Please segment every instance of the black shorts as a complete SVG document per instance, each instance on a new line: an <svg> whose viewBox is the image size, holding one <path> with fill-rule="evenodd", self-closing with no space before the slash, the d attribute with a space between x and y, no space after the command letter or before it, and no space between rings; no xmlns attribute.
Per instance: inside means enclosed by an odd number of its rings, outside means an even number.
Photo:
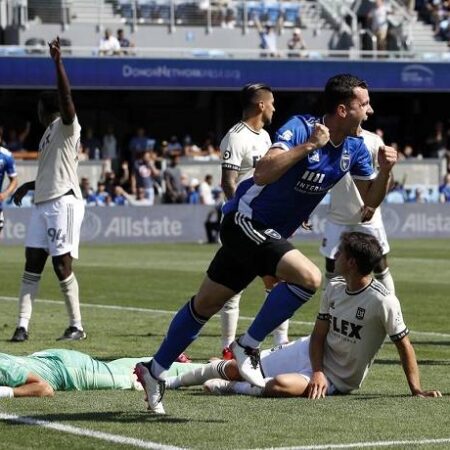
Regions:
<svg viewBox="0 0 450 450"><path fill-rule="evenodd" d="M207 271L210 279L235 291L239 292L250 284L255 277L268 275L275 276L278 263L284 254L295 248L293 245L274 230L268 228L264 225L251 220L236 211L226 215L223 219L220 232L222 246L216 254Z"/></svg>

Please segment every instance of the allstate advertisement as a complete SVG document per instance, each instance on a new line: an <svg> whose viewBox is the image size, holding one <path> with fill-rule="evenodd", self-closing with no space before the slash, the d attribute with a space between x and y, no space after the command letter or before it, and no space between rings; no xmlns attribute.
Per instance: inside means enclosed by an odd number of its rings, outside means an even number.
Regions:
<svg viewBox="0 0 450 450"><path fill-rule="evenodd" d="M211 207L196 205L157 205L152 207L87 207L82 227L81 238L82 243L100 244L105 243L145 243L168 242L206 242L205 221ZM450 204L407 204L403 205L387 205L382 208L383 217L387 233L389 238L450 238ZM7 208L5 212L5 226L1 239L1 244L23 244L26 233L31 208ZM321 239L326 219L326 206L320 206L311 217L313 232L298 231L293 239Z"/></svg>
<svg viewBox="0 0 450 450"><path fill-rule="evenodd" d="M72 86L79 89L144 89L239 89L245 84L256 80L267 83L277 90L322 90L327 79L337 73L347 72L355 74L368 81L371 90L394 91L450 91L450 61L437 62L387 61L363 61L343 59L311 60L278 60L194 59L163 59L116 57L92 58L65 57L65 66L70 78ZM5 57L0 57L0 88L32 88L36 89L54 87L55 77L52 61L45 57Z"/></svg>

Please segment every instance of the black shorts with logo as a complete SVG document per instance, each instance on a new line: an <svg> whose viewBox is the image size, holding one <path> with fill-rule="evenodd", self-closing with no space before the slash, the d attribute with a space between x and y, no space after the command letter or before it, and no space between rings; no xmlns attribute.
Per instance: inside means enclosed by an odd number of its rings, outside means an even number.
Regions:
<svg viewBox="0 0 450 450"><path fill-rule="evenodd" d="M294 249L293 245L274 230L268 228L264 225L248 218L235 211L224 216L221 226L220 235L222 246L216 254L207 271L210 279L235 291L239 292L251 283L255 277L267 275L275 276L278 263L284 254Z"/></svg>

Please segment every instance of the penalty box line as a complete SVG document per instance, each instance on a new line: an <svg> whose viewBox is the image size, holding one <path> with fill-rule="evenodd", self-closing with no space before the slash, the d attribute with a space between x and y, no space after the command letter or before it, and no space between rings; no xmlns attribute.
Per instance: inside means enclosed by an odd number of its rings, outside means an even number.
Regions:
<svg viewBox="0 0 450 450"><path fill-rule="evenodd" d="M145 308L126 306L103 304L93 304L85 303L80 305L83 308L92 308L124 311L137 312L141 312L153 314L162 314L173 315L177 313L175 311ZM446 338L450 338L450 334L444 333L409 330L412 335ZM42 303L60 305L65 305L64 301L44 299L36 299L35 302ZM300 321L290 319L290 323L300 325L314 326L314 322ZM0 300L7 301L17 301L17 297L0 296ZM240 320L246 320L250 321L254 319L254 317L240 316ZM216 314L215 318L220 318Z"/></svg>

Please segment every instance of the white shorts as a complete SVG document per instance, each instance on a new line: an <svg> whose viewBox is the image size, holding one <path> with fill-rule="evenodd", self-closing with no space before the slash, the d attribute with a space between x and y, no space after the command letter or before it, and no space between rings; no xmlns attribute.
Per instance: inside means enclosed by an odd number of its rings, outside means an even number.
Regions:
<svg viewBox="0 0 450 450"><path fill-rule="evenodd" d="M309 383L313 372L310 361L309 354L309 350L310 336L306 336L287 344L280 345L268 350L261 351L261 365L265 378L271 378L282 374L293 373L301 375ZM333 384L328 379L328 386L327 395L332 395L336 390Z"/></svg>
<svg viewBox="0 0 450 450"><path fill-rule="evenodd" d="M354 231L369 234L375 237L378 241L382 248L383 256L389 253L390 249L385 230L382 220L378 220L369 224L361 224L347 225L337 224L330 221L326 221L323 240L320 250L320 253L327 258L334 259L340 242L340 238L343 232L350 232Z"/></svg>
<svg viewBox="0 0 450 450"><path fill-rule="evenodd" d="M84 215L84 204L82 200L77 199L72 195L66 195L56 199L34 205L27 231L25 246L33 248L41 248L46 249L50 256L59 256L70 252L71 256L76 259L78 258L78 251L81 226Z"/></svg>

